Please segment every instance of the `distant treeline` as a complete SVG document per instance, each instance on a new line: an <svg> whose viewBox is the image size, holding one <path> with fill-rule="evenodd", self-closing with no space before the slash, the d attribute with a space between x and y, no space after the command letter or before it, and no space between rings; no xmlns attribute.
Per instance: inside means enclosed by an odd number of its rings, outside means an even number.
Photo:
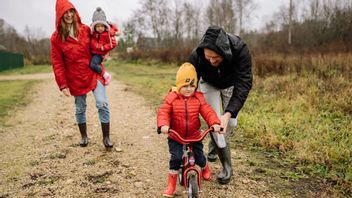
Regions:
<svg viewBox="0 0 352 198"><path fill-rule="evenodd" d="M50 39L46 38L36 38L35 34L27 26L25 32L26 36L25 37L18 34L15 28L8 24L2 19L0 19L0 40L1 50L19 53L23 54L25 58L25 64L32 64L36 65L43 64L50 64Z"/></svg>
<svg viewBox="0 0 352 198"><path fill-rule="evenodd" d="M119 47L113 51L118 53L120 58L128 60L151 59L168 63L179 63L185 61L193 48L197 45L207 27L211 25L218 25L223 27L227 32L241 36L249 46L254 57L259 57L258 64L274 67L271 62L277 65L277 60L272 60L270 54L293 54L298 57L306 55L343 54L351 53L352 48L352 0L335 0L329 1L323 0L287 1L287 5L280 7L263 29L256 31L250 31L254 27L249 27L251 19L256 16L256 5L253 0L210 0L206 1L200 0L173 0L165 4L163 0L142 0L140 9L134 11L133 16L120 27L123 33L119 40ZM6 50L24 54L26 64L45 64L50 63L50 39L36 36L38 33L27 27L23 37L19 35L13 27L0 18L0 43ZM265 69L256 70L266 72L271 68Z"/></svg>
<svg viewBox="0 0 352 198"><path fill-rule="evenodd" d="M211 0L202 8L194 1L166 4L159 2L162 0L144 0L140 9L136 11L134 17L124 25L124 31L127 36L120 41L119 52L125 52L127 47L133 47L134 51L127 53L120 53L120 57L131 60L142 59L156 59L165 62L181 62L188 56L190 51L196 46L205 30L210 25L220 25L227 31L234 34L239 33L246 41L254 55L278 53L283 54L295 54L299 56L310 54L338 54L351 52L352 48L352 1L348 0L331 1L315 0L309 0L299 4L295 1L290 5L280 7L273 15L273 19L260 31L246 31L246 22L250 20L251 16L255 16L255 7L253 1L232 0ZM291 43L289 44L288 40L289 28L291 31Z"/></svg>

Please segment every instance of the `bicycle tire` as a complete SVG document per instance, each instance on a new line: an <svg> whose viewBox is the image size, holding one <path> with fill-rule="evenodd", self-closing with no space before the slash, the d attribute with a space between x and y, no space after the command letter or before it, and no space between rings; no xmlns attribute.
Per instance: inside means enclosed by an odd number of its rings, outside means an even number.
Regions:
<svg viewBox="0 0 352 198"><path fill-rule="evenodd" d="M183 181L184 182L183 174L184 172L184 168L180 168L179 171L178 176L178 180L180 185L183 186L184 185Z"/></svg>
<svg viewBox="0 0 352 198"><path fill-rule="evenodd" d="M198 198L199 192L198 184L196 175L191 175L190 177L189 175L188 186L188 197L191 198Z"/></svg>

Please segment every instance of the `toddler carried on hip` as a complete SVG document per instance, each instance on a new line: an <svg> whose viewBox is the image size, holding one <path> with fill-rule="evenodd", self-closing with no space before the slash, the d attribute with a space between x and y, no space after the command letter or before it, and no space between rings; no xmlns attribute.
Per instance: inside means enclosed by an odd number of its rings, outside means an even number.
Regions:
<svg viewBox="0 0 352 198"><path fill-rule="evenodd" d="M91 28L91 35L92 33L91 42L91 50L93 55L90 64L91 69L97 73L101 74L105 81L105 85L109 84L111 80L111 74L108 73L101 64L107 54L113 49L117 46L117 42L116 37L119 31L116 25L111 23L106 20L106 16L104 11L98 6L93 14Z"/></svg>

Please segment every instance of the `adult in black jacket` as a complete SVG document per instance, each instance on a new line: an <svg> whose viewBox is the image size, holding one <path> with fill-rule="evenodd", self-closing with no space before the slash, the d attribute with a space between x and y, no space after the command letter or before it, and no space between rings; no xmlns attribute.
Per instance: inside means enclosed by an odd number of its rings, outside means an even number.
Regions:
<svg viewBox="0 0 352 198"><path fill-rule="evenodd" d="M237 125L237 116L245 102L252 86L252 69L251 56L247 46L240 37L228 34L221 28L217 26L210 26L206 31L197 48L194 49L189 59L196 69L199 81L199 88L204 94L207 101L214 109L218 114L221 119L222 125L226 131L225 136L226 140L232 131L233 127ZM232 175L231 153L228 143L225 148L217 148L213 136L209 144L208 161L214 161L217 159L216 152L222 164L223 168L217 179L219 183L224 184L229 182Z"/></svg>

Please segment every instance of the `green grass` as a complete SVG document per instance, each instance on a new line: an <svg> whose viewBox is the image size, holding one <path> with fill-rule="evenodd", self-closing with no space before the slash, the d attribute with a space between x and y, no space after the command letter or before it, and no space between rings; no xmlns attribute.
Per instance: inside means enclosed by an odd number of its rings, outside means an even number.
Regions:
<svg viewBox="0 0 352 198"><path fill-rule="evenodd" d="M288 169L283 169L280 174L282 178L287 178L294 181L309 177L318 177L326 179L337 189L337 193L348 194L352 191L352 99L352 81L348 75L336 75L325 77L313 74L299 75L291 74L289 75L275 75L262 78L256 76L253 88L245 105L239 115L239 123L238 134L231 142L245 141L243 145L259 152L268 152L275 163ZM156 110L168 90L174 83L177 66L141 63L137 64L118 62L113 62L108 69L114 72L116 79L121 80L132 87L132 90L145 97ZM265 167L270 172L278 172L275 167ZM237 139L241 136L244 140Z"/></svg>
<svg viewBox="0 0 352 198"><path fill-rule="evenodd" d="M240 115L239 120L241 133L245 134L246 138L254 144L259 145L270 151L279 151L283 157L282 159L290 163L295 172L287 172L286 176L293 177L318 176L324 178L336 185L337 188L342 188L342 192L347 194L351 192L352 178L352 139L351 108L352 80L345 77L335 76L330 79L321 79L313 74L307 76L288 75L278 76L277 75L264 78L256 78L255 86L248 99L243 110Z"/></svg>
<svg viewBox="0 0 352 198"><path fill-rule="evenodd" d="M115 74L114 78L123 81L128 85L130 85L131 89L137 93L145 97L147 101L151 103L155 107L159 106L171 87L175 85L175 75L178 67L174 65L146 64L137 64L121 62L112 62L108 68L107 66L107 70L111 70Z"/></svg>
<svg viewBox="0 0 352 198"><path fill-rule="evenodd" d="M28 103L29 99L26 95L27 91L31 88L35 81L0 81L0 124L3 125L6 120L7 119L9 114L15 109L20 106L22 106Z"/></svg>
<svg viewBox="0 0 352 198"><path fill-rule="evenodd" d="M41 73L45 73L52 72L52 68L51 65L27 65L29 66L24 66L23 68L19 68L8 70L2 71L1 70L0 75L13 75L26 74Z"/></svg>
<svg viewBox="0 0 352 198"><path fill-rule="evenodd" d="M17 108L15 107L23 106L29 102L29 98L26 94L30 89L36 81L21 81L0 81L0 124L3 125L11 112ZM22 68L18 68L9 70L1 71L0 75L17 75L26 74L43 73L52 72L52 67L49 65L30 65Z"/></svg>

